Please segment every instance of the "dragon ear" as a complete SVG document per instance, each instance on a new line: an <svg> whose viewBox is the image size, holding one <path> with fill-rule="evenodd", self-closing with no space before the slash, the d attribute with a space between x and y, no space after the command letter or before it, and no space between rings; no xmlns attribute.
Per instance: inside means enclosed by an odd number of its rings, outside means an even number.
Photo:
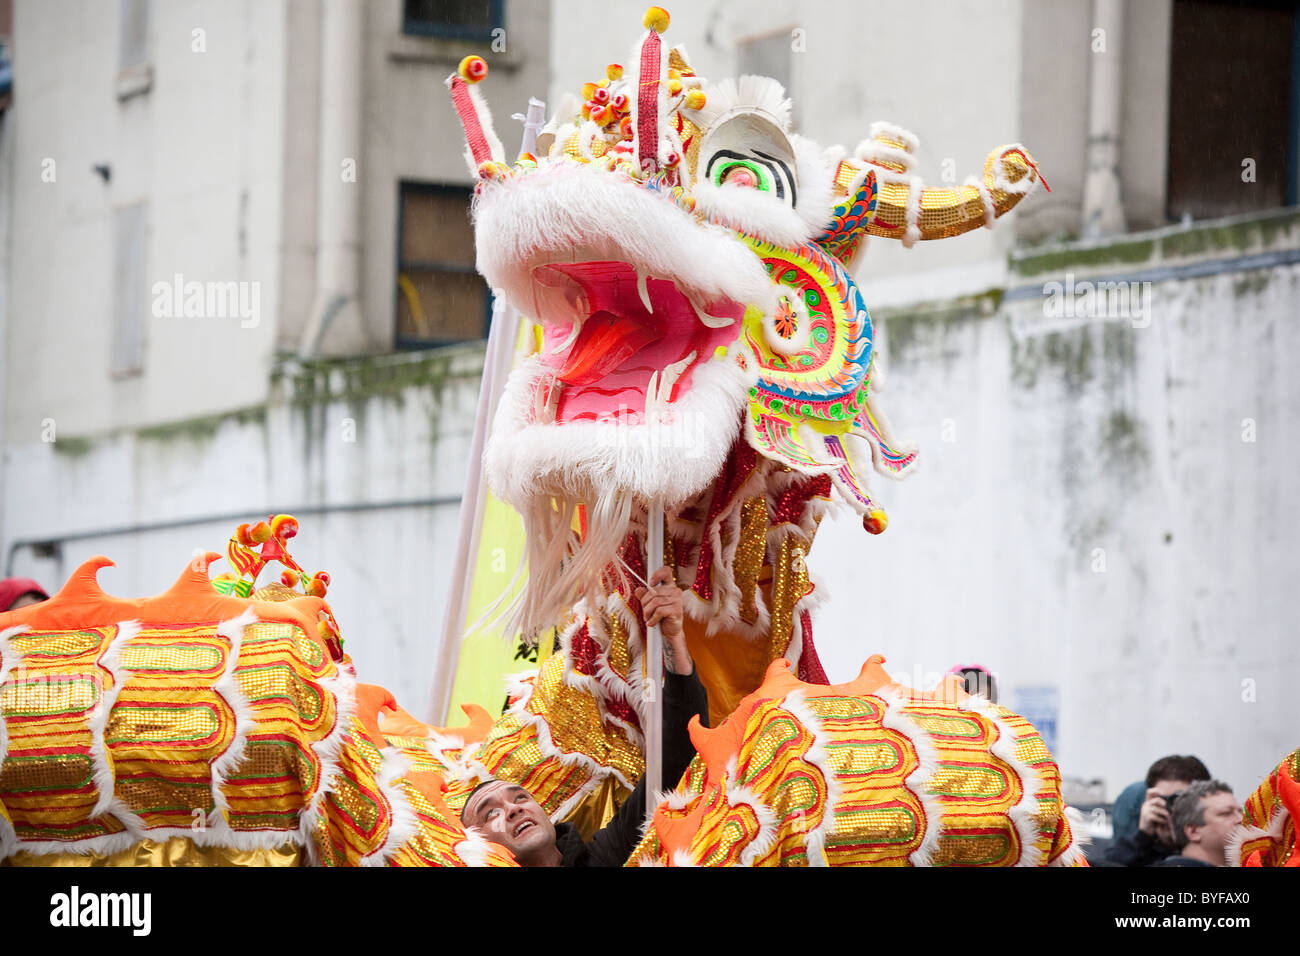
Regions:
<svg viewBox="0 0 1300 956"><path fill-rule="evenodd" d="M851 263L874 215L878 199L878 183L875 171L858 169L852 176L847 193L832 209L830 218L813 241L827 254L846 264Z"/></svg>

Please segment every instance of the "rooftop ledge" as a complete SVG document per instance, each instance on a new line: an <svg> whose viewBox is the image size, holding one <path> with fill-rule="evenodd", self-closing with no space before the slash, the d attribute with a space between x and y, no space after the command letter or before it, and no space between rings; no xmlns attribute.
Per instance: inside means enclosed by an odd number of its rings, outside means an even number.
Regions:
<svg viewBox="0 0 1300 956"><path fill-rule="evenodd" d="M1085 240L1014 250L1009 259L1010 285L1017 285L1016 280L1067 271L1086 275L1149 272L1178 269L1197 263L1260 257L1259 267L1300 261L1300 206L1280 209L1251 213L1099 239Z"/></svg>

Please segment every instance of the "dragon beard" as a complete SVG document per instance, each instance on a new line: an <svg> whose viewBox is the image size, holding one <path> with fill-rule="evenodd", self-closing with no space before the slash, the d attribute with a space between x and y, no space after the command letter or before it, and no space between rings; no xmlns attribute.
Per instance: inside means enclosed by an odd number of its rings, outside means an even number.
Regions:
<svg viewBox="0 0 1300 956"><path fill-rule="evenodd" d="M567 619L573 606L584 599L589 609L600 608L609 592L640 584L631 580L618 554L632 532L644 538L649 503L660 499L669 513L693 499L712 484L737 436L751 377L730 361L716 360L697 369L691 389L645 422L638 416L557 424L537 419L536 392L547 370L536 360L517 368L508 380L485 455L486 472L494 494L520 512L526 532L527 580L509 611L511 632L532 636ZM579 508L585 508L585 533L580 533ZM652 559L649 571L661 563Z"/></svg>

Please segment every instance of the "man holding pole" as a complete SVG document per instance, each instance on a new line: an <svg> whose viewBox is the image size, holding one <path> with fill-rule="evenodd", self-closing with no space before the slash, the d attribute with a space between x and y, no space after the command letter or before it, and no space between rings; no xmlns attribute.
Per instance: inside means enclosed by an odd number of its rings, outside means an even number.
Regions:
<svg viewBox="0 0 1300 956"><path fill-rule="evenodd" d="M480 784L470 793L460 814L464 826L476 828L485 838L510 850L521 867L559 866L578 867L622 866L640 839L647 812L646 779L642 778L609 823L585 843L571 823L552 824L546 813L525 789L507 781L493 779ZM683 609L682 591L675 586L672 570L665 566L652 573L648 588L636 589L647 628L661 628L665 671L662 693L662 762L664 783L675 786L695 754L687 729L691 717L696 716L707 726L708 714L707 695L696 673L682 627Z"/></svg>

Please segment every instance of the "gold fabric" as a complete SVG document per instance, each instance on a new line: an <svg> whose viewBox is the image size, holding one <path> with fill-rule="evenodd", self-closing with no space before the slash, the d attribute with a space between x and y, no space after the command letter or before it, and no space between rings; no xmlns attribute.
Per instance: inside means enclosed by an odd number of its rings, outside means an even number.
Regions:
<svg viewBox="0 0 1300 956"><path fill-rule="evenodd" d="M773 574L769 638L768 662L781 656L788 646L792 635L794 608L810 591L809 574L806 561L808 543L800 534L792 533L783 539Z"/></svg>
<svg viewBox="0 0 1300 956"><path fill-rule="evenodd" d="M184 837L173 837L161 842L146 839L131 847L114 853L69 853L37 854L21 851L0 862L0 866L11 867L228 867L291 867L305 865L302 848L290 843L271 849L238 850L219 846L201 846Z"/></svg>
<svg viewBox="0 0 1300 956"><path fill-rule="evenodd" d="M740 591L739 614L742 620L751 625L758 621L758 611L756 603L756 591L767 547L768 514L766 496L756 495L746 500L742 508L739 537L733 565L735 582Z"/></svg>

